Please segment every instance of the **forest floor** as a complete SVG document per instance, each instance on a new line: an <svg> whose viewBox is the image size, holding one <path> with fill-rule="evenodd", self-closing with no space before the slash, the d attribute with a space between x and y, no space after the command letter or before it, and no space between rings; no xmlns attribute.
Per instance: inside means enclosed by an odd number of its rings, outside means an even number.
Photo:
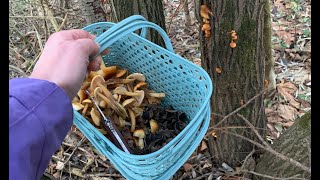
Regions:
<svg viewBox="0 0 320 180"><path fill-rule="evenodd" d="M272 32L272 40L273 56L275 60L276 86L274 93L265 98L265 112L268 120L267 125L267 139L271 144L276 139L300 117L311 109L311 0L271 0ZM71 2L70 9L60 8L59 3L55 2L50 8L46 8L36 1L18 1L10 0L9 15L9 78L28 76L39 57L49 35L59 29L66 29L81 28L85 26L85 20L79 13L79 8L75 5L77 0ZM97 180L114 179L124 179L105 156L101 155L82 134L79 130L73 127L66 137L59 150L53 155L43 178L52 179L93 179ZM164 5L167 31L176 53L198 65L201 65L201 59L199 37L199 24L194 15L194 1L189 1L189 9L191 21L190 26L186 27L185 11L180 0L164 0ZM179 170L172 179L223 179L235 179L243 177L241 173L235 173L236 167L228 167L227 165L213 166L204 140L201 146L202 151L197 150ZM110 6L105 7L106 12L110 14Z"/></svg>

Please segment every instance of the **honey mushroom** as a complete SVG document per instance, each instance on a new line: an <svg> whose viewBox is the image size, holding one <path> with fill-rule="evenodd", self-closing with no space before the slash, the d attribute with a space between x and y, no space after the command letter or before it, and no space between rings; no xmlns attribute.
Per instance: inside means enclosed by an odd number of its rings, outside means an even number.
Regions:
<svg viewBox="0 0 320 180"><path fill-rule="evenodd" d="M148 86L145 75L141 73L136 73L128 74L127 69L120 69L116 66L112 66L106 67L103 63L100 70L91 72L88 77L83 83L81 88L78 93L78 97L73 100L74 109L82 110L82 115L85 117L103 134L108 133L102 128L101 130L101 116L95 106L92 107L90 103L87 95L83 90L87 89L91 95L92 93L100 108L103 108L103 113L115 122L119 129L122 129L126 126L131 126L128 130L134 138L132 139L137 143L135 144L143 150L144 146L145 130L140 126L145 127L145 124L137 124L136 119L143 115L144 107L150 104L160 104L161 99L165 97L165 93L158 93L152 90L147 89ZM152 119L153 120L148 121L150 126L150 132L154 134L159 130L159 126L156 121ZM210 30L210 26L208 23L205 28ZM135 129L137 125L139 129ZM88 116L85 116L88 111Z"/></svg>

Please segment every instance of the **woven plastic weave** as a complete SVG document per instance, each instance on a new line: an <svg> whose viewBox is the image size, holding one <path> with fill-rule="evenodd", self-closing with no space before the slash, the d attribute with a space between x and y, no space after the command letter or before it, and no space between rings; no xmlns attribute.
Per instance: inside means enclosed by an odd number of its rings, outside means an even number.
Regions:
<svg viewBox="0 0 320 180"><path fill-rule="evenodd" d="M128 179L144 180L145 179L168 179L173 176L178 169L183 165L195 150L200 143L208 128L210 120L210 105L209 101L212 93L212 82L208 74L202 68L179 56L174 53L170 40L165 31L155 24L147 21L141 15L133 15L116 24L109 22L101 22L89 25L83 29L97 36L96 40L101 46L100 53L107 48L111 49L108 55L103 56L103 61L107 66L114 65L128 69L129 73L138 72L143 73L150 88L158 92L163 92L167 95L163 100L162 106L172 105L175 109L185 112L188 118L188 124L182 132L162 148L157 151L150 154L140 155L127 154L118 148L86 120L81 114L74 110L74 123L100 153L106 156L123 176ZM149 28L156 30L163 38L167 49L161 47L151 42L145 38ZM132 33L141 28L140 36L134 33Z"/></svg>

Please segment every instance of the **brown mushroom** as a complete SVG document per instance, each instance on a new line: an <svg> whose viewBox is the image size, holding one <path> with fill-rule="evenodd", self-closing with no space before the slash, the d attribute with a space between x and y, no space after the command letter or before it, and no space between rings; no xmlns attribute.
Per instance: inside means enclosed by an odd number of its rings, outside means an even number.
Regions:
<svg viewBox="0 0 320 180"><path fill-rule="evenodd" d="M124 100L122 104L122 105L124 108L132 106L135 102L135 99L134 98L130 98L125 100Z"/></svg>
<svg viewBox="0 0 320 180"><path fill-rule="evenodd" d="M99 103L99 107L104 108L108 107L107 106L107 102L103 100L102 99Z"/></svg>
<svg viewBox="0 0 320 180"><path fill-rule="evenodd" d="M106 130L98 128L97 128L103 135L107 135L108 134Z"/></svg>
<svg viewBox="0 0 320 180"><path fill-rule="evenodd" d="M80 103L78 102L72 102L72 106L74 110L75 109L77 111L81 110L85 107Z"/></svg>
<svg viewBox="0 0 320 180"><path fill-rule="evenodd" d="M90 88L90 89L94 89L99 86L102 92L102 93L97 91L96 94L99 97L105 101L116 113L124 118L128 117L128 116L124 108L116 101L111 93L103 84L105 82L102 76L99 75L95 77L94 78L91 83Z"/></svg>
<svg viewBox="0 0 320 180"><path fill-rule="evenodd" d="M154 134L158 131L159 127L158 123L153 119L152 119L149 121L151 133Z"/></svg>
<svg viewBox="0 0 320 180"><path fill-rule="evenodd" d="M85 99L85 101L84 99L82 103L84 106L84 110L83 108L82 115L84 115L85 117L88 108L91 106L92 106L92 101L89 99Z"/></svg>
<svg viewBox="0 0 320 180"><path fill-rule="evenodd" d="M210 24L203 24L202 28L202 32L203 31L211 30L211 28Z"/></svg>
<svg viewBox="0 0 320 180"><path fill-rule="evenodd" d="M129 75L125 78L128 79L134 79L141 82L142 80L143 82L146 81L146 78L144 74L138 73L133 73Z"/></svg>
<svg viewBox="0 0 320 180"><path fill-rule="evenodd" d="M116 72L115 77L118 78L119 78L123 76L127 73L127 70L125 69L118 69Z"/></svg>
<svg viewBox="0 0 320 180"><path fill-rule="evenodd" d="M127 125L128 126L132 125L131 124L120 117L119 117L118 121L119 119L119 124L120 128L122 128L126 126Z"/></svg>
<svg viewBox="0 0 320 180"><path fill-rule="evenodd" d="M214 14L210 11L210 9L205 5L201 5L200 8L200 16L206 19L210 19L209 14L212 15Z"/></svg>
<svg viewBox="0 0 320 180"><path fill-rule="evenodd" d="M75 96L72 101L72 103L75 102L79 102L80 101L78 97L76 96Z"/></svg>
<svg viewBox="0 0 320 180"><path fill-rule="evenodd" d="M79 101L81 104L83 100L87 98L87 96L85 92L83 91L85 90L80 89L77 94L79 97Z"/></svg>
<svg viewBox="0 0 320 180"><path fill-rule="evenodd" d="M130 108L128 108L128 112L131 122L131 127L130 131L133 132L135 131L136 122L136 118L134 113L132 109Z"/></svg>
<svg viewBox="0 0 320 180"><path fill-rule="evenodd" d="M113 90L113 93L116 94L128 96L136 96L140 95L140 92L130 92L123 86L119 86Z"/></svg>
<svg viewBox="0 0 320 180"><path fill-rule="evenodd" d="M140 88L147 87L147 83L142 81L142 82L137 83L134 87L133 90L134 91L138 90Z"/></svg>
<svg viewBox="0 0 320 180"><path fill-rule="evenodd" d="M108 85L119 84L127 84L132 83L136 80L134 79L123 79L117 78L113 78L106 81L107 86Z"/></svg>
<svg viewBox="0 0 320 180"><path fill-rule="evenodd" d="M114 75L117 71L117 66L110 66L106 67L104 63L100 63L102 64L100 66L101 70L99 70L99 74L103 76L104 79L108 79Z"/></svg>
<svg viewBox="0 0 320 180"><path fill-rule="evenodd" d="M145 148L144 147L144 143L145 133L143 129L136 129L138 130L134 131L133 136L139 138L138 145L140 148L141 149Z"/></svg>
<svg viewBox="0 0 320 180"><path fill-rule="evenodd" d="M91 117L93 122L96 126L100 126L101 121L101 117L100 113L96 110L94 109L96 108L92 108L90 112Z"/></svg>

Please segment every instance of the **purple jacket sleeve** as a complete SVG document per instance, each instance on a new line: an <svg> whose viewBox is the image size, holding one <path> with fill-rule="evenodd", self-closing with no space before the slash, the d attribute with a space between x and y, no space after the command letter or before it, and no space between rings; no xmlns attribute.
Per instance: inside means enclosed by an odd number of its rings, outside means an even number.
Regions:
<svg viewBox="0 0 320 180"><path fill-rule="evenodd" d="M69 130L72 124L73 112L71 101L63 90L55 84L48 81L28 78L18 78L9 80L9 173L10 179L15 179L19 180L24 179L35 179L39 180L43 174L54 152L58 149Z"/></svg>

